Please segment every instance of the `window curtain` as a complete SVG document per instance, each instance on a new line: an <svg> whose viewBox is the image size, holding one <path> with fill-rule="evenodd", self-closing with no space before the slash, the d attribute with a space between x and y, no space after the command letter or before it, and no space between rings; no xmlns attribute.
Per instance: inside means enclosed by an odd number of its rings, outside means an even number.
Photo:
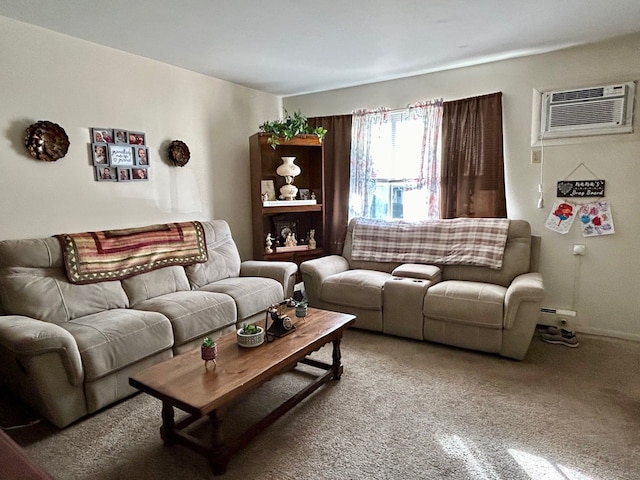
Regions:
<svg viewBox="0 0 640 480"><path fill-rule="evenodd" d="M365 212L369 211L375 185L373 159L372 151L375 147L375 141L374 137L386 119L389 109L381 108L376 110L360 110L353 112L352 121L350 165L349 210L349 218L365 215Z"/></svg>
<svg viewBox="0 0 640 480"><path fill-rule="evenodd" d="M381 130L381 126L389 120L390 110L382 108L375 110L360 110L353 113L351 152L349 211L349 218L360 216L366 216L370 210L375 186L375 170L373 162L373 151L376 147L377 135ZM433 100L412 105L401 111L401 114L413 119L420 119L423 127L420 149L420 165L414 177L418 178L419 187L427 187L429 191L426 208L426 218L434 219L439 217L438 192L439 188L440 166L439 141L443 110L443 100Z"/></svg>
<svg viewBox="0 0 640 480"><path fill-rule="evenodd" d="M348 224L349 178L351 143L352 115L339 115L337 116L316 117L308 118L308 124L313 128L321 126L327 129L327 133L323 140L324 150L325 204L326 226L328 230L325 234L328 244L328 254L341 254Z"/></svg>
<svg viewBox="0 0 640 480"><path fill-rule="evenodd" d="M442 160L443 165L440 198L441 218L480 217L507 218L505 192L502 117L502 92L443 103L442 140L443 145Z"/></svg>

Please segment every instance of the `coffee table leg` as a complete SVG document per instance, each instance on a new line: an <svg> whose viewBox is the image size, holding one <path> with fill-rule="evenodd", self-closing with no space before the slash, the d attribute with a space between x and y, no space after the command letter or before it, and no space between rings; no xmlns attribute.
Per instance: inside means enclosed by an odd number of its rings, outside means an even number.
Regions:
<svg viewBox="0 0 640 480"><path fill-rule="evenodd" d="M332 361L333 380L339 380L343 371L343 368L341 364L341 352L340 348L341 338L333 340L333 352L332 357L333 363Z"/></svg>
<svg viewBox="0 0 640 480"><path fill-rule="evenodd" d="M174 444L174 437L175 423L174 410L173 406L166 402L163 402L162 409L162 419L163 423L160 430L161 437L165 445L169 446Z"/></svg>
<svg viewBox="0 0 640 480"><path fill-rule="evenodd" d="M225 473L226 471L229 459L229 452L228 448L225 444L221 427L222 419L216 410L215 410L209 414L211 429L211 451L209 459L210 466L214 475L220 475Z"/></svg>

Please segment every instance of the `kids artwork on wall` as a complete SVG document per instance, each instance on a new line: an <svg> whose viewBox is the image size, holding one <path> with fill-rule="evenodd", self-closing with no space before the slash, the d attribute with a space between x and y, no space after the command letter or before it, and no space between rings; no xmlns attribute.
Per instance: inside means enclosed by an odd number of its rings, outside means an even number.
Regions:
<svg viewBox="0 0 640 480"><path fill-rule="evenodd" d="M550 213L545 223L545 227L558 233L565 234L569 231L576 218L581 226L583 237L601 236L615 233L612 214L609 202L605 199L579 205L563 199L557 199L554 204Z"/></svg>
<svg viewBox="0 0 640 480"><path fill-rule="evenodd" d="M582 230L583 237L601 236L615 233L612 214L609 202L604 198L605 192L605 180L599 179L595 173L585 164L581 162L567 177L561 181L557 182L557 198L545 222L545 227L558 233L565 234L569 231L572 225L577 218ZM568 180L569 176L581 168L586 170L595 178L588 180ZM573 198L595 197L591 202L584 202L576 203Z"/></svg>

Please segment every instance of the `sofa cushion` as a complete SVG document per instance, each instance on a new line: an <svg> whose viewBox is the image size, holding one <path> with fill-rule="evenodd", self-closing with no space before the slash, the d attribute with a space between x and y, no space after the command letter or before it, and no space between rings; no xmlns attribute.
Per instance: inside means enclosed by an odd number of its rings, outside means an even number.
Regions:
<svg viewBox="0 0 640 480"><path fill-rule="evenodd" d="M372 270L365 270L358 269L347 271L329 276L323 282L321 286L320 298L324 302L358 308L378 310L382 309L383 299L383 287L386 281L393 277L389 273Z"/></svg>
<svg viewBox="0 0 640 480"><path fill-rule="evenodd" d="M122 285L129 299L129 303L133 308L137 304L146 300L159 296L180 291L190 291L190 286L183 266L171 266L148 272L137 275L121 281Z"/></svg>
<svg viewBox="0 0 640 480"><path fill-rule="evenodd" d="M190 291L186 292L176 292L152 298L137 304L136 309L156 312L160 312L169 319L173 332L175 346L179 346L198 338L206 336L212 332L219 330L227 326L235 324L236 318L236 307L232 298L226 295L200 291Z"/></svg>
<svg viewBox="0 0 640 480"><path fill-rule="evenodd" d="M61 323L88 315L111 309L127 308L129 304L127 297L119 281L100 282L95 284L79 285L70 283L61 269L45 268L32 268L12 267L4 270L0 277L0 299L7 313L26 316L54 323Z"/></svg>
<svg viewBox="0 0 640 480"><path fill-rule="evenodd" d="M237 320L239 322L261 312L265 312L270 305L280 303L284 298L283 286L275 280L269 278L257 277L234 277L214 282L201 288L200 291L212 292L216 292L228 295L235 301L237 309Z"/></svg>
<svg viewBox="0 0 640 480"><path fill-rule="evenodd" d="M419 264L403 264L393 270L391 275L398 277L430 280L434 282L439 281L441 275L441 271L439 267L433 265Z"/></svg>
<svg viewBox="0 0 640 480"><path fill-rule="evenodd" d="M483 327L501 329L503 324L504 300L507 289L499 285L476 282L452 280L438 283L433 285L428 289L424 299L423 314L427 317L446 321Z"/></svg>
<svg viewBox="0 0 640 480"><path fill-rule="evenodd" d="M76 340L80 353L85 374L85 381L92 381L119 370L138 361L170 348L173 344L173 335L169 321L164 315L156 312L149 312L127 309L115 309L77 318L59 325L67 330Z"/></svg>
<svg viewBox="0 0 640 480"><path fill-rule="evenodd" d="M119 281L105 282L94 285L74 285L68 281L64 268L61 248L58 239L50 237L41 239L11 240L0 241L0 299L4 313L22 315L54 323L59 323L112 308L127 308L128 300Z"/></svg>
<svg viewBox="0 0 640 480"><path fill-rule="evenodd" d="M210 222L202 222L206 237L208 258L207 262L190 265L184 268L193 290L203 286L222 279L239 276L241 261L237 247L232 237L230 229L227 223L221 220L215 220Z"/></svg>

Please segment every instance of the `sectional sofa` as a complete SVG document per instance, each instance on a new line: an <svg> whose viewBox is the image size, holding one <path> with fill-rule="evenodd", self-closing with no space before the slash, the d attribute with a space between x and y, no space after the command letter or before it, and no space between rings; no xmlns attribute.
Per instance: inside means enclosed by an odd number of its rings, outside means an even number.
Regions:
<svg viewBox="0 0 640 480"><path fill-rule="evenodd" d="M430 246L428 241L421 245L410 240L390 256L386 242L379 239L368 260L356 259L353 245L358 241L357 226L363 219L355 218L349 222L342 254L310 260L299 265L310 306L349 313L356 315L356 327L419 340L425 340L497 354L519 360L524 358L534 333L544 293L542 277L536 272L541 238L532 235L529 223L522 220L504 220L503 226L506 230L506 237L498 250L502 251L500 268L477 265L469 265L456 261L461 255L444 255L441 263L403 262L401 258L405 252L414 249L419 254ZM462 247L453 236L451 241L443 242L444 250L451 252L462 251ZM403 242L406 237L396 236L387 243ZM482 248L493 246L485 239L480 239ZM450 221L442 220L438 225L446 227ZM369 230L368 237L375 237L375 230ZM465 218L454 221L465 223Z"/></svg>
<svg viewBox="0 0 640 480"><path fill-rule="evenodd" d="M56 426L61 427L136 392L127 382L132 373L197 346L206 335L216 337L235 330L237 326L264 319L267 307L293 294L297 266L292 262L241 261L227 222L215 220L210 222L187 222L197 226L203 254L196 264L173 264L171 259L162 259L153 269L137 272L138 265L120 279L101 278L95 272L74 283L68 265L68 257L74 254L58 237L0 241L0 381ZM149 227L130 231L118 230L106 232L115 237L134 238L145 233ZM146 255L161 248L150 242Z"/></svg>

